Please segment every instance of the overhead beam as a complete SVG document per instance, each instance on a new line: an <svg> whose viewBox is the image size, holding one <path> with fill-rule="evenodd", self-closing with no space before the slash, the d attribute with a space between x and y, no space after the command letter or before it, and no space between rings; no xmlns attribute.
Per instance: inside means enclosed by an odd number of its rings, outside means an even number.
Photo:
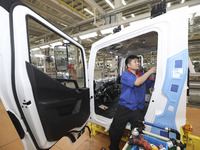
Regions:
<svg viewBox="0 0 200 150"><path fill-rule="evenodd" d="M145 13L137 16L133 18L129 18L125 20L119 21L121 22L117 22L107 25L101 26L97 28L92 29L82 32L72 35L70 36L74 37L82 35L93 32L96 32L100 30L112 27L119 25L120 25L136 21L147 18L151 17L150 16L150 12L146 13ZM192 1L186 2L182 4L178 4L170 7L171 8L167 8L167 12L169 10L172 10L180 8L186 6L190 6L188 7L194 6L200 4L200 1L198 0L194 0ZM117 8L119 9L113 10L107 13L107 15L111 14L110 15L121 12L122 10L123 12L125 8L129 9L130 8L129 4L127 7L126 5L124 6ZM149 1L151 0L141 0L140 2L142 3L134 2L130 4L132 7L140 4L141 5L145 3L147 1L151 2ZM150 1L155 1L153 0L152 0ZM135 5L132 4L136 3L135 4Z"/></svg>
<svg viewBox="0 0 200 150"><path fill-rule="evenodd" d="M79 14L71 10L69 7L59 4L59 1L57 0L48 0L50 1L57 5L58 5L63 8L66 10L64 11L67 11L71 13L78 18L82 20L85 20L87 18L84 18Z"/></svg>
<svg viewBox="0 0 200 150"><path fill-rule="evenodd" d="M97 31L113 27L124 24L140 20L146 18L150 17L150 14L148 13L144 13L146 14L139 15L133 18L129 18L125 20L122 20L118 22L114 22L114 23L102 26L100 26L96 28L90 29L86 31L80 32L76 34L71 35L72 37L76 37L87 34L93 32L97 32Z"/></svg>
<svg viewBox="0 0 200 150"><path fill-rule="evenodd" d="M101 14L105 14L106 12L101 8L103 7L101 7L93 0L83 0L90 5L93 9L96 8Z"/></svg>
<svg viewBox="0 0 200 150"><path fill-rule="evenodd" d="M54 14L53 13L44 11L44 10L37 7L31 3L27 1L23 0L23 2L29 6L35 11L41 15L42 14L46 16L49 16L55 20L59 21L61 23L70 25L72 23L68 21L70 20L66 20L57 16Z"/></svg>
<svg viewBox="0 0 200 150"><path fill-rule="evenodd" d="M118 13L124 11L122 10L126 10L128 8L136 7L152 1L155 1L153 0L142 0L142 1L135 3L137 2L134 2L128 5L128 6L131 5L131 7L127 7L127 5L117 8L104 15L102 15L98 17L97 18L97 19L101 19L108 15L111 15L116 13L117 11ZM90 18L74 25L68 26L70 27L65 27L61 29L63 31L72 29L82 25L90 23L94 21L94 18ZM48 35L44 35L40 37L39 37L36 39L34 40L38 40L44 37L52 35L50 34L46 34ZM128 20L130 20L131 23L133 21L136 20L135 18L139 18L144 19L140 17L135 17L133 20L128 19L123 22L128 22ZM49 0L56 3L58 2L54 2L58 0ZM150 16L146 16L145 14L145 18L149 17ZM113 26L115 26L114 24Z"/></svg>
<svg viewBox="0 0 200 150"><path fill-rule="evenodd" d="M111 27L132 22L147 18L151 17L150 16L150 12L143 14L137 16L133 18L129 18L125 20L119 21L121 22L116 22L111 24L98 27L94 28L95 29L90 29L86 31L81 32L70 36L75 37L89 33L93 32L97 32L97 31ZM137 7L141 5L147 4L149 2L156 1L154 0L142 0L140 1L134 2L128 5L127 5L120 7L108 12L106 15L110 15L114 14L119 13L127 9L129 9L137 6ZM179 8L185 6L192 6L200 4L200 1L198 0L191 0L193 1L186 2L182 4L178 4L170 7L171 8L167 8L167 10L170 10ZM69 30L82 25L93 22L94 20L95 19L91 18L74 25L72 25L68 27L63 28L62 30ZM102 16L97 19L99 19L106 16L104 15L102 15ZM37 38L40 39L40 37Z"/></svg>
<svg viewBox="0 0 200 150"><path fill-rule="evenodd" d="M51 1L47 0L41 0L39 1L44 2L42 3L54 9L60 13L64 14L64 16L68 17L68 20L74 20L74 17L73 17L68 14L68 10L67 12L66 9L61 7L60 5L54 5L56 4ZM59 17L64 18L62 16Z"/></svg>
<svg viewBox="0 0 200 150"><path fill-rule="evenodd" d="M126 10L141 6L142 5L147 5L152 2L156 3L154 2L160 2L160 0L140 0L138 1L137 1L130 3L127 5L122 6L107 12L106 16L117 14Z"/></svg>
<svg viewBox="0 0 200 150"><path fill-rule="evenodd" d="M35 35L39 36L43 34L47 34L49 32L36 27L29 26L28 28L29 30L29 34L30 32L32 36L33 35L35 36ZM32 34L34 33L32 32L36 33L36 34Z"/></svg>

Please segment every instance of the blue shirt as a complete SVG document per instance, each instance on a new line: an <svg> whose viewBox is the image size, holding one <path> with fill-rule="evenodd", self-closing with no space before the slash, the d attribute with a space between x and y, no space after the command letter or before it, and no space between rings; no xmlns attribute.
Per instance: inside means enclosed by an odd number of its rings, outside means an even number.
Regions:
<svg viewBox="0 0 200 150"><path fill-rule="evenodd" d="M134 74L128 71L124 71L122 74L121 78L122 90L119 100L119 104L124 106L132 110L136 110L138 108L142 110L143 110L145 101L146 86L151 87L151 83L153 83L148 79L142 84L139 86L134 86L134 84L137 78ZM138 77L143 75L145 73L137 72L138 76Z"/></svg>

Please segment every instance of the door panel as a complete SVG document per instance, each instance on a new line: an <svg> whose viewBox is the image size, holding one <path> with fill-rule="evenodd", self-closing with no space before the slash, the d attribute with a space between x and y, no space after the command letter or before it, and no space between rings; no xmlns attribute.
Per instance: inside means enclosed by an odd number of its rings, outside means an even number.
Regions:
<svg viewBox="0 0 200 150"><path fill-rule="evenodd" d="M87 119L89 115L90 111L89 104L89 92L88 88L82 88L78 90L76 89L72 89L68 88L39 70L27 62L26 61L27 70L33 91L35 101L38 111L43 127L46 136L48 141L54 141L59 140L62 136L67 134L69 131L75 127L79 127L83 125Z"/></svg>
<svg viewBox="0 0 200 150"><path fill-rule="evenodd" d="M23 126L24 131L26 131L25 135L30 135L31 138L24 138L23 141L26 150L27 145L34 144L37 149L47 149L53 145L57 141L64 136L68 136L71 131L80 131L86 123L90 114L89 94L88 81L86 71L85 53L83 47L78 43L30 9L20 3L18 3L12 7L11 14L11 25L12 33L11 31L12 41L12 59L13 85L16 95L15 101L20 104L18 108L24 117L25 126ZM54 47L51 41L56 41L61 40L59 41L67 40L70 47L70 56L76 56L70 59L74 68L71 68L70 79L63 79L61 75L65 74L62 71L58 72L55 68L54 52ZM33 36L31 32L33 26L37 28L38 26L38 32ZM47 40L43 35L48 33L52 36ZM65 80L68 82L64 86L59 80ZM33 51L35 47L39 48L39 51ZM44 48L44 44L49 45L48 47ZM71 86L68 83L72 83L76 86ZM82 74L77 76L78 71Z"/></svg>

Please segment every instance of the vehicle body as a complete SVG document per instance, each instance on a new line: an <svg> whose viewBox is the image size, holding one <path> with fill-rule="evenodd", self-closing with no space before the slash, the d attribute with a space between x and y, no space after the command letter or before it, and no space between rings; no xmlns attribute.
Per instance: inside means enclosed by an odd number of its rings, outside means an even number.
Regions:
<svg viewBox="0 0 200 150"><path fill-rule="evenodd" d="M67 136L74 142L79 137L78 133L83 130L88 121L95 123L104 127L108 130L113 118L117 105L117 100L120 93L120 83L117 79L125 69L124 60L129 54L142 55L146 53L156 52L157 54L154 61L157 65L156 81L145 118L146 121L165 126L179 130L180 126L184 125L186 120L186 92L187 72L188 68L187 64L188 52L187 44L188 40L187 21L187 7L171 11L152 19L147 19L139 21L117 33L108 36L93 44L91 50L88 68L87 67L84 49L80 44L57 28L26 6L20 2L15 2L7 1L7 3L2 3L0 7L0 14L1 18L0 31L0 66L1 72L0 84L1 88L0 93L0 97L23 142L25 149L47 149L51 147L63 136ZM57 79L53 73L56 65L49 58L51 54L50 50L44 49L45 52L49 52L48 57L37 59L35 52L31 50L32 44L32 40L29 36L29 25L36 22L55 33L63 40L68 40L70 44L66 50L67 53L63 52L67 57L66 64L70 60L69 69L60 69L70 74L67 78ZM113 55L113 65L105 71L105 67L102 74L95 80L95 66L98 52ZM112 113L101 110L100 105L104 106L109 102ZM155 133L160 134L159 130L146 128ZM148 44L146 48L140 42ZM36 59L39 61L39 65L35 65ZM108 70L111 70L112 74L108 74ZM68 83L72 83L74 87L68 85ZM67 56L76 56L71 59ZM49 68L53 70L50 75ZM97 99L104 100L99 103ZM111 78L102 79L106 76ZM65 85L60 83L65 81ZM41 67L40 63L45 65ZM50 66L44 66L51 64Z"/></svg>

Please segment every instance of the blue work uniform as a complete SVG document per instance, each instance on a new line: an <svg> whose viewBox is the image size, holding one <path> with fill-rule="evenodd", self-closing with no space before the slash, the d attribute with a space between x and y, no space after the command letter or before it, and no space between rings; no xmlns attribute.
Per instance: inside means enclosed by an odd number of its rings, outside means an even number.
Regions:
<svg viewBox="0 0 200 150"><path fill-rule="evenodd" d="M130 70L126 70L128 71L124 71L121 77L122 91L119 100L119 105L117 111L115 115L109 131L110 141L110 147L109 145L110 150L119 150L119 143L123 134L125 128L128 122L131 124L131 129L135 128L136 127L143 127L144 125L140 122L138 122L138 120L143 121L144 119L143 111L145 100L146 87L150 86L152 82L148 78L142 85L138 86L134 86L134 84L137 78ZM140 72L136 72L139 77L144 74Z"/></svg>
<svg viewBox="0 0 200 150"><path fill-rule="evenodd" d="M128 108L131 110L136 110L138 108L142 110L143 110L144 106L145 100L146 87L152 87L153 85L150 79L148 78L144 83L139 86L134 86L134 84L137 78L130 70L128 70L123 72L121 77L122 91L119 100L119 104ZM136 72L138 76L139 77L143 75L145 73L137 72Z"/></svg>

